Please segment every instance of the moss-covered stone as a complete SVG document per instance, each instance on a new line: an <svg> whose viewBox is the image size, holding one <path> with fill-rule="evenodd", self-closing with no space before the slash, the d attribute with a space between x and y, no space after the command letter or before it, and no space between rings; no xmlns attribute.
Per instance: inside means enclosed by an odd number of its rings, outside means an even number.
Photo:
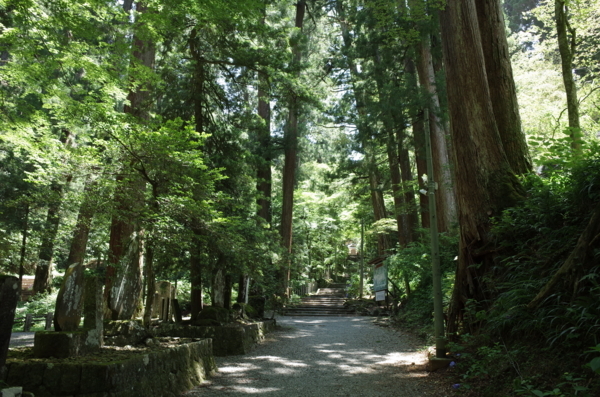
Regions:
<svg viewBox="0 0 600 397"><path fill-rule="evenodd" d="M193 325L196 326L221 326L221 324L219 321L211 319L199 319L195 321L194 321Z"/></svg>
<svg viewBox="0 0 600 397"><path fill-rule="evenodd" d="M110 345L116 345L120 346L129 345L136 345L144 342L145 339L151 337L151 335L146 328L142 325L140 321L132 320L118 320L114 321L111 321L104 324L104 330L105 342Z"/></svg>
<svg viewBox="0 0 600 397"><path fill-rule="evenodd" d="M212 338L213 352L215 356L225 356L246 354L253 349L255 345L264 339L264 335L274 329L276 325L275 320L266 320L252 324L229 324L225 326L203 326L172 324L164 324L152 331L155 336L168 336L186 338Z"/></svg>
<svg viewBox="0 0 600 397"><path fill-rule="evenodd" d="M40 358L52 357L61 358L74 357L90 353L96 351L100 348L99 342L94 330L91 331L93 335L89 335L90 331L84 329L71 332L39 331L35 333L34 342L34 356Z"/></svg>
<svg viewBox="0 0 600 397"><path fill-rule="evenodd" d="M212 306L207 306L200 312L198 318L202 320L203 319L215 320L222 324L230 322L230 314L229 310L224 308Z"/></svg>
<svg viewBox="0 0 600 397"><path fill-rule="evenodd" d="M103 363L95 362L83 363L79 360L52 360L25 362L13 358L8 360L8 383L23 385L25 390L33 392L37 397L69 396L74 397L115 397L178 396L188 389L201 383L217 369L212 352L212 341L208 339L182 344L172 344L168 347L134 354L125 359Z"/></svg>

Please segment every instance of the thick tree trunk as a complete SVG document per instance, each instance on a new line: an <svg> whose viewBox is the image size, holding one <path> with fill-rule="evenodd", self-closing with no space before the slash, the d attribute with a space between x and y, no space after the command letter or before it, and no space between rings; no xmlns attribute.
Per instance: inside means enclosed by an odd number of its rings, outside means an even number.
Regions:
<svg viewBox="0 0 600 397"><path fill-rule="evenodd" d="M69 253L66 264L67 268L74 264L83 264L85 257L88 238L92 220L95 212L95 208L92 204L92 195L94 188L94 182L88 181L84 188L84 198L79 210L78 216L70 247Z"/></svg>
<svg viewBox="0 0 600 397"><path fill-rule="evenodd" d="M579 116L579 108L577 96L577 88L573 76L573 60L576 49L576 31L570 27L567 15L568 8L566 0L555 0L555 17L557 29L558 43L561 58L562 74L567 100L567 107L569 123L569 132L571 139L571 148L578 153L581 149L581 130Z"/></svg>
<svg viewBox="0 0 600 397"><path fill-rule="evenodd" d="M441 15L441 24L453 147L457 161L455 174L458 203L460 231L459 259L451 305L448 316L448 332L456 332L465 304L470 299L482 302L486 297L482 276L486 274L491 258L478 256L478 250L490 242L488 234L490 226L490 217L499 215L503 209L514 204L522 198L522 188L507 160L495 120L487 79L475 4L474 0L450 0Z"/></svg>
<svg viewBox="0 0 600 397"><path fill-rule="evenodd" d="M283 174L281 231L282 243L283 246L289 256L286 260L287 266L283 282L283 290L289 295L289 285L291 273L292 233L294 191L297 160L298 130L299 102L295 93L291 93L289 108L289 113L284 135L284 151L285 157ZM296 4L296 9L295 28L302 30L303 26L306 4L305 0L299 0ZM293 56L292 63L295 67L299 67L302 55L300 46L297 40L292 47L292 52Z"/></svg>
<svg viewBox="0 0 600 397"><path fill-rule="evenodd" d="M525 137L522 131L515 86L505 30L505 25L500 0L478 0L476 3L478 19L488 85L495 118L506 155L512 170L518 175L531 172L532 166Z"/></svg>
<svg viewBox="0 0 600 397"><path fill-rule="evenodd" d="M143 242L141 238L144 233L140 229L138 218L144 195L145 183L138 175L133 175L129 178L117 177L117 182L122 184L115 193L115 206L118 212L113 215L109 245L109 261L105 289L105 297L110 317L115 320L120 319L130 319L137 309L142 289ZM132 115L141 120L149 120L149 110L152 104L151 87L144 85L130 91L128 95L129 104L124 107L124 112ZM143 40L139 31L135 31L133 39L133 58L137 61L132 63L130 74L135 72L135 66L139 65L152 70L154 66L155 54L155 45L151 41ZM149 11L145 1L136 1L136 10L139 15ZM138 25L136 29L141 29L143 25Z"/></svg>

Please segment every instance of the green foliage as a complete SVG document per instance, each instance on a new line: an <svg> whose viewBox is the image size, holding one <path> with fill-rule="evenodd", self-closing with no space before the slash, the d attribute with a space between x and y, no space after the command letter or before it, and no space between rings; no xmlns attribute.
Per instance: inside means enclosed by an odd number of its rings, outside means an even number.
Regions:
<svg viewBox="0 0 600 397"><path fill-rule="evenodd" d="M490 291L495 297L487 315L490 331L496 334L525 335L532 337L544 336L548 343L554 344L568 342L578 347L583 343L597 343L596 337L600 324L598 307L594 297L600 290L598 282L600 267L590 266L582 269L571 282L577 287L573 291L568 283L556 290L539 309L532 313L524 307L546 283L569 255L589 219L590 213L600 200L600 161L597 154L586 159L571 163L570 168L562 167L548 171L546 179L535 176L527 177L524 183L528 191L528 199L519 206L506 210L493 229L500 247L500 261L494 270L496 276Z"/></svg>
<svg viewBox="0 0 600 397"><path fill-rule="evenodd" d="M15 319L23 317L27 314L30 314L36 316L45 316L47 313L54 312L57 292L52 294L44 293L33 295L28 302L19 302L15 314ZM43 330L45 325L45 320L38 320L32 324L32 331ZM13 325L13 332L23 331L24 319L17 324Z"/></svg>
<svg viewBox="0 0 600 397"><path fill-rule="evenodd" d="M600 357L596 356L598 357L594 357L588 364L585 365L588 367L594 372L599 375L600 375ZM590 351L587 352L589 353L600 353L600 344L599 344L594 347L592 347Z"/></svg>
<svg viewBox="0 0 600 397"><path fill-rule="evenodd" d="M421 334L431 337L433 332L433 306L431 258L431 249L429 241L429 234L423 229L420 234L422 236L420 240L402 249L398 249L396 253L388 258L388 276L399 288L403 288L407 280L411 287L411 294L406 297L406 290L402 291L402 302L397 317L397 321L419 330ZM455 260L458 250L458 236L450 233L440 233L440 263L442 274L442 283L444 306L448 305L452 289L456 264Z"/></svg>
<svg viewBox="0 0 600 397"><path fill-rule="evenodd" d="M521 396L535 396L539 397L550 396L559 396L563 397L572 396L591 397L590 390L585 384L585 379L567 372L562 375L562 381L550 390L541 390L528 381L516 378L514 387L516 395Z"/></svg>

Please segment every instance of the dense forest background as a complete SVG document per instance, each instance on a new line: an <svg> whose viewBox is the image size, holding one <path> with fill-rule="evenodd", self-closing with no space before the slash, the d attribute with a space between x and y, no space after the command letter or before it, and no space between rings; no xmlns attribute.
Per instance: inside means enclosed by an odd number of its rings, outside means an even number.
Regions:
<svg viewBox="0 0 600 397"><path fill-rule="evenodd" d="M429 199L435 199L440 237L446 329L455 353L463 350L457 374L481 396L502 389L508 395L593 395L600 369L599 251L600 245L600 92L597 81L600 70L600 5L594 0L427 0L297 0L194 0L105 1L101 0L0 0L0 273L35 276L33 305L53 301L65 270L74 264L105 271L106 318L121 319L143 316L148 325L156 279L173 281L194 320L205 304L228 307L234 299L243 302L246 294L294 300L294 289L308 282L345 281L352 297L360 295L359 261L348 261L348 245L360 247L363 261L386 257L396 319L429 335L432 321L430 226ZM429 152L434 173L426 171Z"/></svg>

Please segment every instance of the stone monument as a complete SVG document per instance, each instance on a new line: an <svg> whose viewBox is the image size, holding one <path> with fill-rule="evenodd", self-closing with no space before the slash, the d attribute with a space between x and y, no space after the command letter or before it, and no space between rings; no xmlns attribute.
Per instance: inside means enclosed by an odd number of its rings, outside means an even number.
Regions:
<svg viewBox="0 0 600 397"><path fill-rule="evenodd" d="M54 323L55 331L76 331L81 321L81 316L83 308L83 293L85 285L84 275L85 269L82 263L70 265L65 274L61 287L57 296L54 315Z"/></svg>
<svg viewBox="0 0 600 397"><path fill-rule="evenodd" d="M69 268L68 279L66 274L61 291L63 291L61 303L57 302L57 307L55 317L60 331L40 331L35 333L33 353L35 357L42 358L50 357L63 358L83 355L100 349L103 344L102 284L94 269L87 269L82 265L74 265ZM82 310L85 314L83 328L77 327L81 321ZM73 301L69 301L65 296L70 296Z"/></svg>
<svg viewBox="0 0 600 397"><path fill-rule="evenodd" d="M8 352L17 303L19 299L19 278L11 276L0 275L0 380L4 379L6 375L6 367L5 365Z"/></svg>

